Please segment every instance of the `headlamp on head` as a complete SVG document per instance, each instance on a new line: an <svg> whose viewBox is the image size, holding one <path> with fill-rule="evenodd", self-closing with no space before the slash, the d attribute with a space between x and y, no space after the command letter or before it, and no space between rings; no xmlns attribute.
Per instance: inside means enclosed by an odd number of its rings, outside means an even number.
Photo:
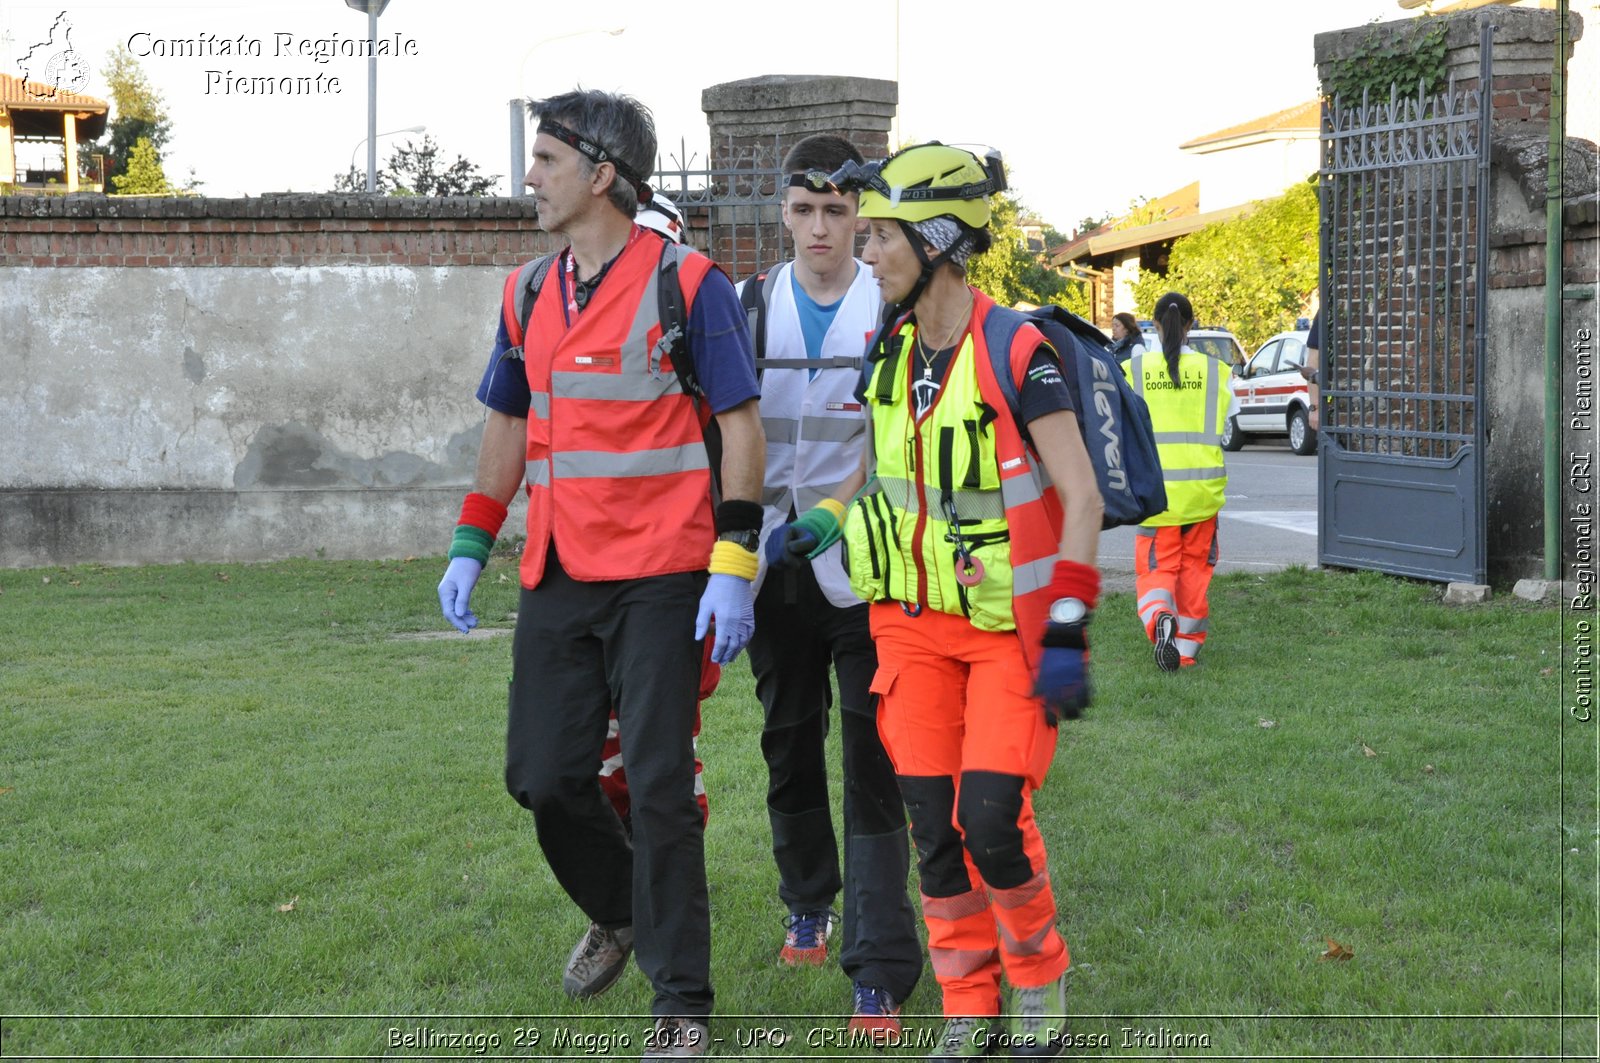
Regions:
<svg viewBox="0 0 1600 1063"><path fill-rule="evenodd" d="M986 198L1008 188L1000 152L990 149L981 159L971 151L934 142L910 146L879 162L862 164L848 163L833 174L831 180L842 188L861 191L860 217L869 218L890 218L914 223L947 214L975 230L986 226L991 215Z"/></svg>
<svg viewBox="0 0 1600 1063"><path fill-rule="evenodd" d="M614 153L599 144L584 137L567 127L549 118L541 118L535 133L548 135L574 149L587 158L594 164L611 163L619 176L634 188L639 205L644 206L651 201L652 191L641 175Z"/></svg>
<svg viewBox="0 0 1600 1063"><path fill-rule="evenodd" d="M813 169L791 174L787 182L787 187L800 188L817 193L843 194L846 190L835 183L828 172L817 169Z"/></svg>

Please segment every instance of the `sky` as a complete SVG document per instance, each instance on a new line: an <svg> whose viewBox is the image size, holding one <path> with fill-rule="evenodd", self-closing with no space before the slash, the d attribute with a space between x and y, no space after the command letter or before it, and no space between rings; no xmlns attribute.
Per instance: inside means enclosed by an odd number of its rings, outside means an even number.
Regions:
<svg viewBox="0 0 1600 1063"><path fill-rule="evenodd" d="M510 170L510 98L553 94L576 85L627 92L651 106L667 162L687 152L702 164L707 136L699 97L706 86L764 74L842 74L900 81L897 139L994 146L1007 159L1012 187L1031 211L1066 233L1084 216L1124 211L1135 196L1184 184L1190 161L1176 146L1188 139L1305 101L1316 94L1314 33L1408 16L1395 0L989 0L856 0L833 9L813 4L676 5L658 0L614 0L610 5L553 4L531 0L393 0L378 22L379 39L400 40L406 53L378 60L377 98L380 167L394 146L422 135L389 131L424 124L449 161L462 154L490 174ZM367 17L339 0L166 0L152 4L103 0L0 0L0 65L15 76L30 46L45 40L62 13L70 24L70 43L91 68L83 92L106 99L105 56L117 44L128 45L163 96L174 128L164 161L168 177L182 184L192 172L207 196L238 196L287 191L325 191L353 159L364 172L368 95L367 59L337 55L318 61L316 49L366 37ZM324 90L300 95L252 95L230 90L229 78L318 77ZM260 55L180 54L242 39Z"/></svg>

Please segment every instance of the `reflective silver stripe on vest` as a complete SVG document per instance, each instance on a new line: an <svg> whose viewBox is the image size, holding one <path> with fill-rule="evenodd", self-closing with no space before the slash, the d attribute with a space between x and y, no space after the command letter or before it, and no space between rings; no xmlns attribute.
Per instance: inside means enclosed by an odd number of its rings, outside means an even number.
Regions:
<svg viewBox="0 0 1600 1063"><path fill-rule="evenodd" d="M1052 584L1055 566L1059 556L1058 552L1043 558L1015 567L1013 571L1013 595L1018 597L1037 591Z"/></svg>
<svg viewBox="0 0 1600 1063"><path fill-rule="evenodd" d="M550 467L548 459L537 459L525 461L525 480L530 486L545 487L550 486Z"/></svg>
<svg viewBox="0 0 1600 1063"><path fill-rule="evenodd" d="M554 472L557 478L616 478L650 476L709 469L709 463L704 444L699 442L682 446L631 452L581 451L558 452L554 457Z"/></svg>
<svg viewBox="0 0 1600 1063"><path fill-rule="evenodd" d="M756 359L755 364L758 370L816 370L834 368L845 368L859 371L863 363L862 357L795 358L764 358Z"/></svg>
<svg viewBox="0 0 1600 1063"><path fill-rule="evenodd" d="M789 492L788 487L774 487L768 486L763 489L761 500L763 505L778 508L788 498Z"/></svg>
<svg viewBox="0 0 1600 1063"><path fill-rule="evenodd" d="M606 366L595 372L568 370L552 371L552 391L561 398L621 401L653 401L663 396L683 393L676 372L662 369L649 341L650 328L659 324L659 269L652 265L625 338L615 354L618 364L614 373Z"/></svg>
<svg viewBox="0 0 1600 1063"><path fill-rule="evenodd" d="M958 517L965 522L984 520L1004 520L1006 505L1000 490L957 490L951 493ZM920 511L915 486L905 478L879 477L885 499L893 506L909 515L916 516ZM926 490L935 509L931 516L944 520L944 514L939 507L937 489L930 487Z"/></svg>
<svg viewBox="0 0 1600 1063"><path fill-rule="evenodd" d="M848 442L864 432L866 427L866 419L859 417L828 417L808 416L801 420L799 438L806 441L825 442Z"/></svg>
<svg viewBox="0 0 1600 1063"><path fill-rule="evenodd" d="M1164 479L1171 482L1188 481L1202 481L1222 478L1227 474L1224 466L1186 469L1164 469Z"/></svg>
<svg viewBox="0 0 1600 1063"><path fill-rule="evenodd" d="M1131 360L1130 376L1134 392L1142 398L1144 394L1144 376L1142 363L1145 355L1135 355Z"/></svg>
<svg viewBox="0 0 1600 1063"><path fill-rule="evenodd" d="M1220 446L1220 427L1218 413L1219 382L1222 378L1220 362L1210 360L1206 365L1207 386L1206 391L1206 414L1204 431L1207 436L1214 437L1216 441L1213 445Z"/></svg>
<svg viewBox="0 0 1600 1063"><path fill-rule="evenodd" d="M1019 475L1006 478L1001 481L1000 491L1005 507L1012 508L1035 502L1042 496L1043 488L1037 477L1030 472L1030 475Z"/></svg>
<svg viewBox="0 0 1600 1063"><path fill-rule="evenodd" d="M797 441L800 427L798 421L789 418L767 417L763 416L761 420L766 441L770 444L774 443L793 444Z"/></svg>
<svg viewBox="0 0 1600 1063"><path fill-rule="evenodd" d="M543 420L548 420L550 415L550 393L539 391L530 392L529 416Z"/></svg>
<svg viewBox="0 0 1600 1063"><path fill-rule="evenodd" d="M1188 432L1155 432L1155 440L1157 444L1188 444L1212 446L1221 446L1222 436L1213 432L1192 433ZM1215 404L1210 407L1211 413L1210 420L1215 420Z"/></svg>
<svg viewBox="0 0 1600 1063"><path fill-rule="evenodd" d="M803 486L799 488L795 501L796 508L799 513L814 507L825 498L832 497L837 491L842 481L830 484Z"/></svg>

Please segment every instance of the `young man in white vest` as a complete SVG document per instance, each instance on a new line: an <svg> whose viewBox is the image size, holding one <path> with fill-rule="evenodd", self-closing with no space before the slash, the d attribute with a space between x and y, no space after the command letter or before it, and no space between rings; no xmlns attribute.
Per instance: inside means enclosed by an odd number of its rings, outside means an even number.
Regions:
<svg viewBox="0 0 1600 1063"><path fill-rule="evenodd" d="M761 747L769 770L768 804L781 899L789 910L780 960L793 966L825 963L836 898L843 892L840 962L852 985L852 1028L886 1041L899 1031L898 1010L919 979L922 963L914 913L906 891L909 851L904 808L893 769L879 739L871 683L877 665L865 604L852 593L837 539L839 504L829 496L860 466L868 424L856 391L865 344L878 328L883 306L872 274L855 256L857 193L839 193L827 176L861 154L842 137L820 133L798 142L786 157L783 220L793 239L795 258L741 284L741 300L750 316L762 391L760 409L766 440L762 569L757 578L756 630L748 649L765 718ZM843 760L843 876L830 806L824 748L831 706L830 664L838 679Z"/></svg>

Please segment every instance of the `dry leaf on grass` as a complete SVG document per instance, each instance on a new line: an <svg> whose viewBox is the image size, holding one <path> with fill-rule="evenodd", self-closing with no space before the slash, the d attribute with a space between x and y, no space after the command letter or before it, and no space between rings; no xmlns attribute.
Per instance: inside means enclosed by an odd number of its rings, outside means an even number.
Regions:
<svg viewBox="0 0 1600 1063"><path fill-rule="evenodd" d="M1360 746L1364 756L1371 758L1379 756L1378 752L1364 743Z"/></svg>
<svg viewBox="0 0 1600 1063"><path fill-rule="evenodd" d="M1319 955L1318 959L1322 961L1332 960L1337 961L1347 961L1354 957L1354 952L1344 945L1331 938L1326 939L1328 947L1324 952Z"/></svg>
<svg viewBox="0 0 1600 1063"><path fill-rule="evenodd" d="M278 905L276 910L279 912L290 912L295 910L298 902L298 894L288 902Z"/></svg>
<svg viewBox="0 0 1600 1063"><path fill-rule="evenodd" d="M231 576L225 572L217 572L214 577L221 582L231 582Z"/></svg>
<svg viewBox="0 0 1600 1063"><path fill-rule="evenodd" d="M1433 764L1425 764L1422 770L1424 774L1431 775L1435 773L1435 768Z"/></svg>
<svg viewBox="0 0 1600 1063"><path fill-rule="evenodd" d="M1258 726L1265 729L1275 728L1277 725L1276 721L1264 718L1260 718L1258 721Z"/></svg>
<svg viewBox="0 0 1600 1063"><path fill-rule="evenodd" d="M0 795L4 795L9 794L13 792L13 787L0 787Z"/></svg>

